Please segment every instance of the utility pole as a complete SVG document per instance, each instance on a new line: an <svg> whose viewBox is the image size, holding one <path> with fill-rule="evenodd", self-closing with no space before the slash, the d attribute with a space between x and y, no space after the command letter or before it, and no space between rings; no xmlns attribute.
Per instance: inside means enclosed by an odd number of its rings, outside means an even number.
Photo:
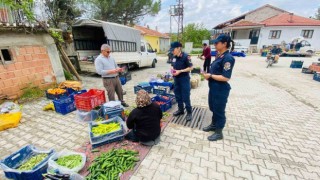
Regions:
<svg viewBox="0 0 320 180"><path fill-rule="evenodd" d="M180 41L182 40L183 28L183 17L184 13L183 0L177 0L178 6L177 4L178 8L178 40Z"/></svg>
<svg viewBox="0 0 320 180"><path fill-rule="evenodd" d="M178 26L177 31L177 35L178 41L180 41L182 40L183 28L183 21L184 11L183 0L177 0L177 5L171 5L170 8L169 12L170 16L170 34L172 34L172 18L176 21ZM177 19L175 18L176 16L177 18Z"/></svg>

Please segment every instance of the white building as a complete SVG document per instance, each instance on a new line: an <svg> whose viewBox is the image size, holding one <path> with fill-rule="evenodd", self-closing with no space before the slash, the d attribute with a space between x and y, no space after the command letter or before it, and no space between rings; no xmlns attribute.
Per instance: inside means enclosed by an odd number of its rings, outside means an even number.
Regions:
<svg viewBox="0 0 320 180"><path fill-rule="evenodd" d="M306 40L318 51L320 50L320 21L313 19L295 15L286 11L267 4L266 5L235 18L220 24L213 28L217 30L221 30L226 33L230 33L234 40L239 41L242 45L249 46L250 51L256 51L260 50L263 46L267 46L280 44L283 42L287 43L291 43L294 38L301 36Z"/></svg>

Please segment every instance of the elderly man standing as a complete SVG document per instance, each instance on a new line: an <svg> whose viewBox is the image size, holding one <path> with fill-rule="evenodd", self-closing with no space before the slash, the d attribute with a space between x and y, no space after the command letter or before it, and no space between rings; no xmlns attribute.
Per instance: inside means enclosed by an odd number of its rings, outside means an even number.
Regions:
<svg viewBox="0 0 320 180"><path fill-rule="evenodd" d="M103 84L107 91L109 101L114 101L115 99L115 93L117 94L118 98L121 102L121 103L124 107L128 107L128 104L125 103L123 99L123 91L121 83L119 77L119 72L121 72L124 70L121 68L119 68L115 61L113 57L110 56L111 51L111 47L107 44L103 44L101 47L101 54L96 58L95 63L96 72L103 77Z"/></svg>

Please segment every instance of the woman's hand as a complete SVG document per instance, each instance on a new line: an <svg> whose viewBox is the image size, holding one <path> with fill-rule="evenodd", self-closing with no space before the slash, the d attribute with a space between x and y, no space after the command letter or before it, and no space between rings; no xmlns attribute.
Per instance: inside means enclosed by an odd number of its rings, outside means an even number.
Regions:
<svg viewBox="0 0 320 180"><path fill-rule="evenodd" d="M181 70L175 70L175 73L173 73L173 76L178 76L181 72Z"/></svg>
<svg viewBox="0 0 320 180"><path fill-rule="evenodd" d="M211 75L212 74L206 73L204 74L203 74L205 79L207 80L210 79Z"/></svg>

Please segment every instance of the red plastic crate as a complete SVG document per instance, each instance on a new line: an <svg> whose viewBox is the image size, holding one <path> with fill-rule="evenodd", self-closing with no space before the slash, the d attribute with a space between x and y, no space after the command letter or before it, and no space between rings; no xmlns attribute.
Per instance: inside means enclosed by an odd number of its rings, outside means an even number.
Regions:
<svg viewBox="0 0 320 180"><path fill-rule="evenodd" d="M96 107L100 105L105 103L106 101L105 95L105 91L103 90L91 89L87 92L79 95L76 95L74 96L76 108L79 110L86 111L90 111Z"/></svg>

